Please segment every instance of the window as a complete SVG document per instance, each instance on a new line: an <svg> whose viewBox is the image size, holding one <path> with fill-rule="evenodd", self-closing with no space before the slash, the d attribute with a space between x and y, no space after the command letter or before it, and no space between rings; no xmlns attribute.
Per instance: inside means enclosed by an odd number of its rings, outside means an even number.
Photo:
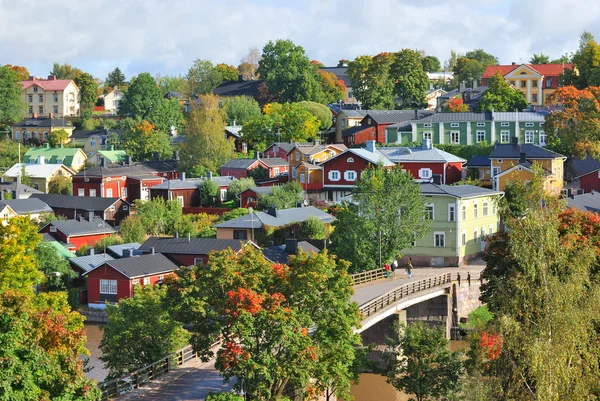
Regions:
<svg viewBox="0 0 600 401"><path fill-rule="evenodd" d="M297 150L295 153L295 159L299 161L300 159L300 154Z"/></svg>
<svg viewBox="0 0 600 401"><path fill-rule="evenodd" d="M492 215L496 215L497 211L497 205L496 201L492 201Z"/></svg>
<svg viewBox="0 0 600 401"><path fill-rule="evenodd" d="M85 189L83 188L79 188L78 191L78 196L82 197L85 196Z"/></svg>
<svg viewBox="0 0 600 401"><path fill-rule="evenodd" d="M58 94L55 93L53 96L53 100L56 104L58 101Z"/></svg>
<svg viewBox="0 0 600 401"><path fill-rule="evenodd" d="M547 79L546 80L546 88L550 88L552 85L552 80L553 79L549 78Z"/></svg>
<svg viewBox="0 0 600 401"><path fill-rule="evenodd" d="M122 210L127 211L128 210L128 206L127 205L123 205Z"/></svg>
<svg viewBox="0 0 600 401"><path fill-rule="evenodd" d="M278 153L279 151L279 146L275 145L273 147L273 151L274 153Z"/></svg>
<svg viewBox="0 0 600 401"><path fill-rule="evenodd" d="M459 127L459 123L451 123L451 128L457 128Z"/></svg>
<svg viewBox="0 0 600 401"><path fill-rule="evenodd" d="M347 123L347 121L344 117L342 120L341 118L341 125L342 127L346 127Z"/></svg>
<svg viewBox="0 0 600 401"><path fill-rule="evenodd" d="M502 159L497 159L497 163L501 164L503 161Z"/></svg>
<svg viewBox="0 0 600 401"><path fill-rule="evenodd" d="M164 275L159 275L158 280L160 282L164 281Z"/></svg>
<svg viewBox="0 0 600 401"><path fill-rule="evenodd" d="M300 181L301 183L305 183L305 175L306 174L302 173L300 175Z"/></svg>
<svg viewBox="0 0 600 401"><path fill-rule="evenodd" d="M220 189L220 199L221 201L225 201L227 196L227 189Z"/></svg>
<svg viewBox="0 0 600 401"><path fill-rule="evenodd" d="M483 201L483 206L482 208L483 216L488 216L488 206L489 204L487 200L485 201Z"/></svg>
<svg viewBox="0 0 600 401"><path fill-rule="evenodd" d="M538 95L534 93L534 94L531 95L532 103L537 103L538 101Z"/></svg>
<svg viewBox="0 0 600 401"><path fill-rule="evenodd" d="M93 138L91 141L90 139L90 146L91 148L95 148L96 146L96 142Z"/></svg>
<svg viewBox="0 0 600 401"><path fill-rule="evenodd" d="M41 93L39 96L39 102L42 103L43 101L43 96Z"/></svg>
<svg viewBox="0 0 600 401"><path fill-rule="evenodd" d="M485 242L486 232L485 228L481 228L481 239L482 243L484 240Z"/></svg>
<svg viewBox="0 0 600 401"><path fill-rule="evenodd" d="M279 168L273 168L273 173L275 176L279 175L280 171L279 173Z"/></svg>
<svg viewBox="0 0 600 401"><path fill-rule="evenodd" d="M233 239L244 240L248 239L247 238L248 232L247 230L234 230L233 233Z"/></svg>
<svg viewBox="0 0 600 401"><path fill-rule="evenodd" d="M527 81L523 80L521 82L521 88L526 88L527 84Z"/></svg>
<svg viewBox="0 0 600 401"><path fill-rule="evenodd" d="M508 143L509 141L510 135L510 131L501 131L501 143Z"/></svg>
<svg viewBox="0 0 600 401"><path fill-rule="evenodd" d="M477 125L477 127L485 127L485 123L483 122L478 122Z"/></svg>
<svg viewBox="0 0 600 401"><path fill-rule="evenodd" d="M473 242L474 244L478 243L478 234L479 236L478 229L476 228L474 228L473 235Z"/></svg>
<svg viewBox="0 0 600 401"><path fill-rule="evenodd" d="M462 219L464 222L467 218L467 207L466 205L462 205Z"/></svg>
<svg viewBox="0 0 600 401"><path fill-rule="evenodd" d="M28 95L28 102L31 103L33 102L33 95Z"/></svg>
<svg viewBox="0 0 600 401"><path fill-rule="evenodd" d="M500 175L500 167L493 167L492 170L492 177L494 177L498 175L499 173Z"/></svg>
<svg viewBox="0 0 600 401"><path fill-rule="evenodd" d="M38 112L41 114L43 114L43 106L38 106Z"/></svg>
<svg viewBox="0 0 600 401"><path fill-rule="evenodd" d="M421 168L423 169L419 169L419 178L423 179L427 179L431 178L432 174L432 170L428 168Z"/></svg>
<svg viewBox="0 0 600 401"><path fill-rule="evenodd" d="M485 131L477 131L476 136L477 134L477 142L484 142L485 140Z"/></svg>
<svg viewBox="0 0 600 401"><path fill-rule="evenodd" d="M53 106L53 111L54 113L58 113L59 111L58 106L56 105Z"/></svg>
<svg viewBox="0 0 600 401"><path fill-rule="evenodd" d="M510 123L508 122L501 122L501 126L504 127L509 127L510 125Z"/></svg>
<svg viewBox="0 0 600 401"><path fill-rule="evenodd" d="M530 123L532 122L528 123L525 123L525 127L534 127L534 123Z"/></svg>
<svg viewBox="0 0 600 401"><path fill-rule="evenodd" d="M546 134L541 132L539 135L539 145L541 146L545 146L546 144L547 135Z"/></svg>
<svg viewBox="0 0 600 401"><path fill-rule="evenodd" d="M16 131L15 134L15 138L16 140L20 140L20 131Z"/></svg>
<svg viewBox="0 0 600 401"><path fill-rule="evenodd" d="M423 124L423 127L430 128L428 127L432 127L432 124L430 123L427 123Z"/></svg>
<svg viewBox="0 0 600 401"><path fill-rule="evenodd" d="M115 206L113 205L109 207L109 211L115 211Z"/></svg>
<svg viewBox="0 0 600 401"><path fill-rule="evenodd" d="M353 163L354 161L354 159L352 157L348 157L347 160L348 163Z"/></svg>
<svg viewBox="0 0 600 401"><path fill-rule="evenodd" d="M177 196L177 200L179 204L183 207L184 205L184 197L182 196Z"/></svg>
<svg viewBox="0 0 600 401"><path fill-rule="evenodd" d="M101 279L100 282L100 293L103 294L117 294L117 280L109 280Z"/></svg>
<svg viewBox="0 0 600 401"><path fill-rule="evenodd" d="M56 164L63 164L63 160L62 158L58 158L57 157ZM47 133L45 131L44 135L45 139L47 137Z"/></svg>
<svg viewBox="0 0 600 401"><path fill-rule="evenodd" d="M344 177L346 181L355 181L357 176L355 171L347 171L344 173Z"/></svg>
<svg viewBox="0 0 600 401"><path fill-rule="evenodd" d="M434 204L429 204L427 205L426 206L426 215L429 220L433 221L434 219Z"/></svg>
<svg viewBox="0 0 600 401"><path fill-rule="evenodd" d="M533 88L537 88L538 86L538 81L536 80L532 80L532 86Z"/></svg>
<svg viewBox="0 0 600 401"><path fill-rule="evenodd" d="M449 222L453 222L456 221L456 215L455 217L456 211L456 205L454 204L449 204L448 207L448 220Z"/></svg>
<svg viewBox="0 0 600 401"><path fill-rule="evenodd" d="M96 189L90 189L89 192L89 196L92 197L96 197Z"/></svg>
<svg viewBox="0 0 600 401"><path fill-rule="evenodd" d="M474 202L473 216L474 218L478 218L478 206L477 202Z"/></svg>
<svg viewBox="0 0 600 401"><path fill-rule="evenodd" d="M458 144L460 143L460 139L459 137L460 133L456 131L452 131L450 135L451 135L451 143L454 144Z"/></svg>
<svg viewBox="0 0 600 401"><path fill-rule="evenodd" d="M339 181L340 179L340 172L336 170L332 171L331 170L328 174L329 179L332 181Z"/></svg>
<svg viewBox="0 0 600 401"><path fill-rule="evenodd" d="M139 279L134 279L133 281L132 279L132 284L135 285L139 285Z"/></svg>
<svg viewBox="0 0 600 401"><path fill-rule="evenodd" d="M296 178L297 176L297 171L296 167L292 167L292 178Z"/></svg>
<svg viewBox="0 0 600 401"><path fill-rule="evenodd" d="M89 182L89 177L84 177L84 182Z"/></svg>
<svg viewBox="0 0 600 401"><path fill-rule="evenodd" d="M50 232L54 232L54 234L57 230L55 226L50 226Z"/></svg>
<svg viewBox="0 0 600 401"><path fill-rule="evenodd" d="M525 134L525 143L528 144L532 144L534 141L534 132L532 131L526 131Z"/></svg>
<svg viewBox="0 0 600 401"><path fill-rule="evenodd" d="M434 247L445 247L445 233L443 232L434 232Z"/></svg>
<svg viewBox="0 0 600 401"><path fill-rule="evenodd" d="M462 241L462 246L466 246L467 239L466 236L466 231L462 231L461 237Z"/></svg>
<svg viewBox="0 0 600 401"><path fill-rule="evenodd" d="M33 91L37 93L39 88L36 86L34 86L33 89Z"/></svg>
<svg viewBox="0 0 600 401"><path fill-rule="evenodd" d="M111 198L112 198L112 189L110 188L106 190L106 197Z"/></svg>
<svg viewBox="0 0 600 401"><path fill-rule="evenodd" d="M423 140L431 140L432 138L432 133L430 132L423 132Z"/></svg>
<svg viewBox="0 0 600 401"><path fill-rule="evenodd" d="M510 81L510 85L515 86L515 82L516 81L512 80Z"/></svg>
<svg viewBox="0 0 600 401"><path fill-rule="evenodd" d="M203 263L203 259L201 258L194 258L194 265L198 265Z"/></svg>
<svg viewBox="0 0 600 401"><path fill-rule="evenodd" d="M149 277L145 277L144 276L143 281L144 286L149 285L150 285L150 279Z"/></svg>

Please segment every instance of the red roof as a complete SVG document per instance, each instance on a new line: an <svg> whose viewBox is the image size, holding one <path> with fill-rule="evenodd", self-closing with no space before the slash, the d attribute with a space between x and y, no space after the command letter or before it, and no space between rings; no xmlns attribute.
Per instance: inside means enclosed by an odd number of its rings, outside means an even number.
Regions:
<svg viewBox="0 0 600 401"><path fill-rule="evenodd" d="M534 65L530 64L521 64L528 67L546 77L558 76L563 73L564 69L573 69L573 64L538 64ZM498 72L503 76L507 75L514 70L520 67L522 65L497 65L493 66L488 66L483 74L482 79L486 79L491 77Z"/></svg>
<svg viewBox="0 0 600 401"><path fill-rule="evenodd" d="M47 91L65 90L68 85L74 81L70 80L61 80L53 79L55 80L37 79L37 78L33 80L21 81L22 86L23 84L23 89L27 89L34 84L36 84L43 89Z"/></svg>

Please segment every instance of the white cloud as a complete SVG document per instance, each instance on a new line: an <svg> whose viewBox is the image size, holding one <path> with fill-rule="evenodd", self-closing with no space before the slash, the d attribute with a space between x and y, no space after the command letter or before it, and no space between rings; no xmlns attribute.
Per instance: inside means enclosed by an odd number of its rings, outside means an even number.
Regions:
<svg viewBox="0 0 600 401"><path fill-rule="evenodd" d="M475 48L482 48L499 57L501 63L526 62L533 53L543 52L554 57L576 50L579 35L584 28L599 35L595 28L600 20L600 5L586 1L542 0L511 1L491 0L439 0L428 2L417 0L188 0L92 0L56 0L50 3L43 0L0 0L0 64L10 63L27 66L35 75L46 75L54 61L70 63L102 78L117 65L129 76L145 71L164 74L184 74L196 57L236 65L251 46L261 48L267 41L282 38L291 39L305 48L309 56L331 66L342 58L351 59L359 55L410 48L422 49L444 61L452 49L463 52Z"/></svg>

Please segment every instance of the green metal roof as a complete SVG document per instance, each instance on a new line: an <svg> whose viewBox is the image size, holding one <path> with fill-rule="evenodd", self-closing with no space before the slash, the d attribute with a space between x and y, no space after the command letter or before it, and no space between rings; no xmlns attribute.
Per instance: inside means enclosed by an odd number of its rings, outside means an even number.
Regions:
<svg viewBox="0 0 600 401"><path fill-rule="evenodd" d="M39 148L30 148L25 154L23 158L23 163L27 164L36 163L36 161L39 156L44 156L46 164L63 164L70 167L73 163L73 159L80 150L80 148L64 148L66 147L52 148L41 147ZM62 163L58 163L58 159L62 159ZM86 161L83 159L82 163Z"/></svg>
<svg viewBox="0 0 600 401"><path fill-rule="evenodd" d="M122 150L102 150L97 152L111 163L118 163L123 162L126 155L126 152Z"/></svg>
<svg viewBox="0 0 600 401"><path fill-rule="evenodd" d="M56 248L56 250L59 255L67 259L68 259L72 258L76 256L75 254L71 252L57 241L48 241L50 242L46 242Z"/></svg>

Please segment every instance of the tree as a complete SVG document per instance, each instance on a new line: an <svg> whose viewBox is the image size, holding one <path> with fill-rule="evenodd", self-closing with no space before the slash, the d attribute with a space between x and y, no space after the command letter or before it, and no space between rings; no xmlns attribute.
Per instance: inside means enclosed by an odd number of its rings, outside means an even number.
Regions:
<svg viewBox="0 0 600 401"><path fill-rule="evenodd" d="M338 78L335 74L322 70L317 71L318 76L317 77L323 91L324 98L323 99L324 103L338 103L340 100L345 101L347 100L346 91L346 86L343 80L338 79Z"/></svg>
<svg viewBox="0 0 600 401"><path fill-rule="evenodd" d="M401 108L407 109L418 108L422 108L426 103L426 91L429 86L429 80L423 68L422 57L418 51L408 49L404 49L394 55L394 61L390 68L391 79L395 81L395 93L400 99Z"/></svg>
<svg viewBox="0 0 600 401"><path fill-rule="evenodd" d="M207 60L196 59L192 67L188 71L186 78L188 87L187 88L187 94L190 98L194 99L201 95L207 95L212 94L212 91L224 80L219 69L213 65L211 61Z"/></svg>
<svg viewBox="0 0 600 401"><path fill-rule="evenodd" d="M62 129L51 131L47 138L48 142L51 147L57 147L61 144L62 144L66 143L69 138L69 135L67 131L63 129Z"/></svg>
<svg viewBox="0 0 600 401"><path fill-rule="evenodd" d="M232 181L229 186L227 192L227 200L235 200L237 195L246 190L252 188L256 186L254 179L250 178L243 178L236 180Z"/></svg>
<svg viewBox="0 0 600 401"><path fill-rule="evenodd" d="M118 306L107 305L108 321L103 328L103 334L100 346L102 353L101 359L109 371L109 378L115 378L164 358L187 344L190 334L183 328L181 323L175 321L164 304L166 293L166 288L157 286L142 286L137 285L134 290L134 296L120 301Z"/></svg>
<svg viewBox="0 0 600 401"><path fill-rule="evenodd" d="M302 47L294 44L291 40L278 40L274 42L270 41L264 46L262 57L259 63L258 72L266 84L270 93L280 102L295 102L306 100L320 102L324 101L324 94L318 79L317 70L306 55Z"/></svg>
<svg viewBox="0 0 600 401"><path fill-rule="evenodd" d="M271 207L279 209L284 209L296 207L296 205L302 202L302 186L296 181L291 181L280 186L273 186L269 193L260 194L258 198L258 209L265 210Z"/></svg>
<svg viewBox="0 0 600 401"><path fill-rule="evenodd" d="M168 135L161 131L156 130L154 126L147 121L142 121L134 125L133 129L126 131L122 136L123 148L135 161L148 160L153 160L154 153L158 153L161 160L168 158L171 153L171 147Z"/></svg>
<svg viewBox="0 0 600 401"><path fill-rule="evenodd" d="M239 73L237 69L233 66L223 63L221 63L216 65L216 69L218 70L221 75L223 81L237 81Z"/></svg>
<svg viewBox="0 0 600 401"><path fill-rule="evenodd" d="M66 63L62 64L54 62L53 67L49 74L50 75L54 76L58 79L68 79L73 80L83 73L83 71L70 65Z"/></svg>
<svg viewBox="0 0 600 401"><path fill-rule="evenodd" d="M354 95L361 103L365 109L389 109L394 107L395 103L393 94L394 90L394 83L390 76L390 67L393 61L393 56L388 53L382 53L376 56L359 56L348 64L348 75L351 81Z"/></svg>
<svg viewBox="0 0 600 401"><path fill-rule="evenodd" d="M462 98L460 97L453 97L448 103L444 105L444 111L447 112L466 112L470 111L469 106L465 104L464 103Z"/></svg>
<svg viewBox="0 0 600 401"><path fill-rule="evenodd" d="M0 166L8 168L19 162L19 160L23 160L24 155L28 149L28 147L21 144L20 149L20 155L19 152L19 146L18 142L10 140L7 136L0 136Z"/></svg>
<svg viewBox="0 0 600 401"><path fill-rule="evenodd" d="M181 76L162 76L156 81L163 94L170 92L177 92L183 95L185 93L186 89L187 82L185 78Z"/></svg>
<svg viewBox="0 0 600 401"><path fill-rule="evenodd" d="M548 64L550 63L549 56L543 53L537 54L534 53L530 60L529 61L530 64Z"/></svg>
<svg viewBox="0 0 600 401"><path fill-rule="evenodd" d="M219 187L214 181L206 179L200 184L198 188L200 200L200 204L208 206L215 206L217 197L219 194Z"/></svg>
<svg viewBox="0 0 600 401"><path fill-rule="evenodd" d="M104 86L111 88L124 86L126 83L126 78L125 76L117 66L115 69L108 74L104 84L106 85Z"/></svg>
<svg viewBox="0 0 600 401"><path fill-rule="evenodd" d="M485 70L485 68L480 61L460 56L456 61L453 71L454 75L454 79L458 82L471 82L480 80Z"/></svg>
<svg viewBox="0 0 600 401"><path fill-rule="evenodd" d="M319 131L325 131L332 127L333 119L331 111L328 107L322 104L314 102L304 101L297 103L306 109L311 114L316 117L319 122Z"/></svg>
<svg viewBox="0 0 600 401"><path fill-rule="evenodd" d="M269 103L263 109L264 115L252 119L243 126L242 132L249 144L259 149L263 149L271 143L276 141L291 142L305 142L317 137L320 124L319 120L304 107L298 103Z"/></svg>
<svg viewBox="0 0 600 401"><path fill-rule="evenodd" d="M136 215L130 215L125 219L121 222L120 229L120 234L123 239L125 243L139 242L140 243L144 242L146 235L146 229L141 218Z"/></svg>
<svg viewBox="0 0 600 401"><path fill-rule="evenodd" d="M54 246L47 242L42 241L35 247L35 255L40 269L45 277L44 288L51 291L58 290L66 290L69 280L77 276L75 272L71 267L69 262L59 254Z"/></svg>
<svg viewBox="0 0 600 401"><path fill-rule="evenodd" d="M528 104L523 93L510 86L504 79L498 71L495 75L487 80L487 85L489 88L483 95L478 107L478 111L491 111L493 110L497 112L520 111L526 108Z"/></svg>
<svg viewBox="0 0 600 401"><path fill-rule="evenodd" d="M458 353L449 351L449 342L446 338L446 334L444 328L429 328L420 322L406 326L395 326L396 332L390 342L392 357L387 369L388 382L393 385L396 389L415 396L416 401L423 401L431 399L438 399L448 396L458 389L462 366Z"/></svg>
<svg viewBox="0 0 600 401"><path fill-rule="evenodd" d="M181 146L181 165L185 170L189 170L196 166L200 166L211 172L217 172L220 167L231 158L234 150L234 142L226 138L224 134L225 126L225 114L219 107L219 102L217 97L213 95L201 95L199 105L193 105L188 117L186 127L186 140Z"/></svg>
<svg viewBox="0 0 600 401"><path fill-rule="evenodd" d="M315 240L324 240L329 235L327 227L323 221L318 218L314 216L309 216L304 222L302 226L302 235L303 237Z"/></svg>
<svg viewBox="0 0 600 401"><path fill-rule="evenodd" d="M237 96L235 97L230 97L222 99L222 105L227 117L227 124L232 125L243 125L252 119L261 116L261 107L255 99L241 96Z"/></svg>
<svg viewBox="0 0 600 401"><path fill-rule="evenodd" d="M403 172L400 166L396 166L390 170L380 166L366 169L359 180L353 193L353 203L344 203L337 214L331 239L332 252L352 263L352 271L355 272L382 267L383 262L392 260L401 254L402 250L410 247L412 242L424 236L429 229L429 222L425 214L425 203L420 191L419 184L415 183L410 174Z"/></svg>
<svg viewBox="0 0 600 401"><path fill-rule="evenodd" d="M185 236L189 235L195 238L207 238L209 237L216 238L216 229L212 228L213 225L218 222L219 216L215 215L211 215L204 213L200 213L198 214L186 214L182 216L182 218L176 228L180 235Z"/></svg>
<svg viewBox="0 0 600 401"><path fill-rule="evenodd" d="M23 97L23 90L18 75L8 67L4 66L0 68L0 129L1 129L13 123L19 122L24 118L27 106Z"/></svg>
<svg viewBox="0 0 600 401"><path fill-rule="evenodd" d="M468 59L476 60L480 62L484 69L489 66L498 65L498 58L486 52L481 49L475 49L465 53L465 57Z"/></svg>
<svg viewBox="0 0 600 401"><path fill-rule="evenodd" d="M20 66L8 64L4 66L9 68L17 74L17 78L21 81L23 81L28 80L31 75L30 74L27 68L23 66Z"/></svg>
<svg viewBox="0 0 600 401"><path fill-rule="evenodd" d="M252 179L257 180L267 177L268 177L269 173L268 169L260 165L255 168L251 170L248 174Z"/></svg>
<svg viewBox="0 0 600 401"><path fill-rule="evenodd" d="M595 40L591 33L584 31L581 36L578 51L573 55L572 60L578 71L578 75L570 71L565 71L567 84L571 84L580 89L584 89L593 86L600 86L600 46Z"/></svg>
<svg viewBox="0 0 600 401"><path fill-rule="evenodd" d="M299 254L290 258L290 267L266 261L260 251L249 246L239 253L229 250L210 254L207 265L179 271L177 280L170 281L168 287L170 304L176 318L191 326L193 347L205 360L213 356L210 345L218 336L222 336L223 342L216 354L216 367L226 379L234 377L240 378L234 388L239 389L243 380L245 390L253 400L276 400L283 396L289 388L299 396L311 399L334 383L339 397L348 397L356 346L360 344L360 336L352 332L361 320L356 304L351 302L352 283L347 271L347 264L336 260L325 251L316 255Z"/></svg>
<svg viewBox="0 0 600 401"><path fill-rule="evenodd" d="M49 181L48 186L48 192L54 194L71 195L71 189L72 185L70 177L65 176L55 176Z"/></svg>
<svg viewBox="0 0 600 401"><path fill-rule="evenodd" d="M437 57L433 56L426 56L422 58L423 71L431 73L432 72L438 72L442 70L441 64L439 59Z"/></svg>
<svg viewBox="0 0 600 401"><path fill-rule="evenodd" d="M43 274L38 268L38 262L35 254L35 250L41 240L41 236L37 234L37 228L27 217L18 217L10 220L5 224L0 224L0 267L0 294L9 289L29 293L33 293L33 286L42 282L43 278Z"/></svg>
<svg viewBox="0 0 600 401"><path fill-rule="evenodd" d="M260 61L262 57L260 50L255 47L251 47L248 52L247 55L242 58L238 69L244 80L250 80L258 78L258 69Z"/></svg>
<svg viewBox="0 0 600 401"><path fill-rule="evenodd" d="M157 236L167 234L172 234L182 218L182 205L176 200L172 200L166 201L162 198L156 198L148 201L136 200L133 205L136 211L136 215L141 219L147 234Z"/></svg>

